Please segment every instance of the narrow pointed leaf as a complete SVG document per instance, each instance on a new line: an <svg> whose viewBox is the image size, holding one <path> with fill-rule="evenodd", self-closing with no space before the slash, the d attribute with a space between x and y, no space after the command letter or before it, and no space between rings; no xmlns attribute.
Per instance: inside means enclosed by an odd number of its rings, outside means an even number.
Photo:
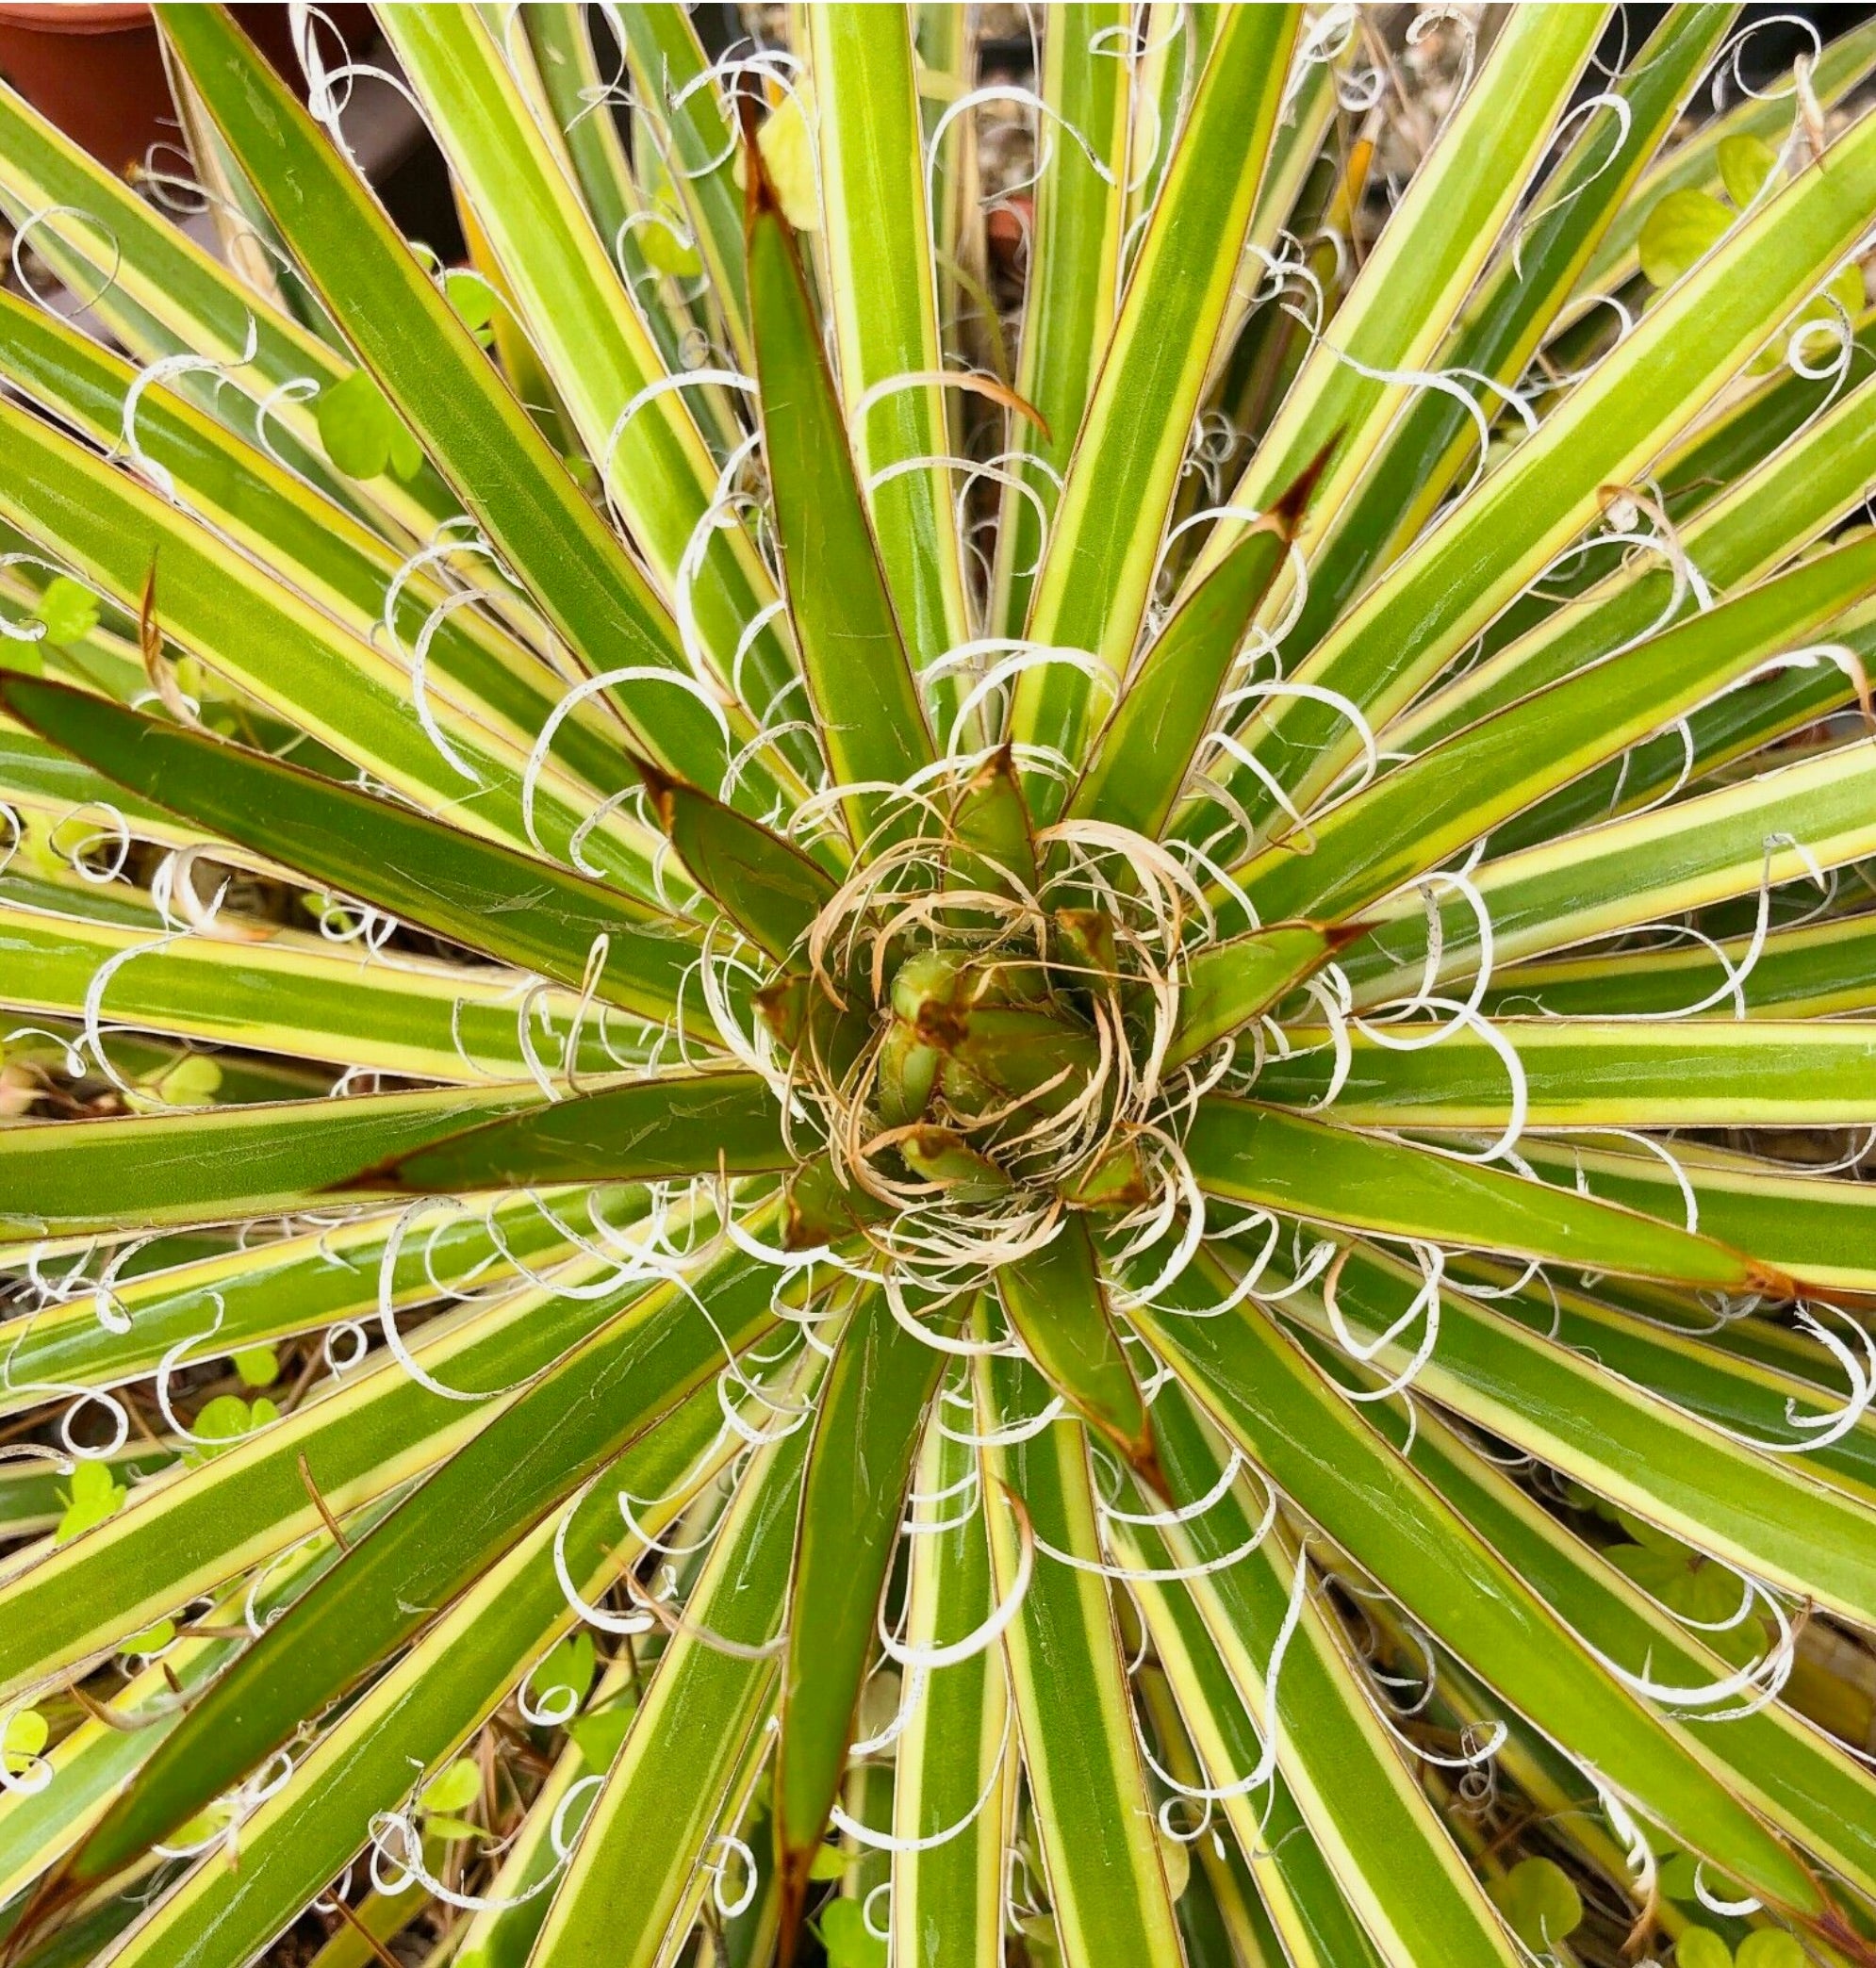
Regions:
<svg viewBox="0 0 1876 1968"><path fill-rule="evenodd" d="M69 687L20 677L0 677L0 707L102 773L212 833L445 936L580 991L588 983L603 1000L662 1020L675 1003L695 950L681 935L662 931L651 909L596 881L492 842L478 840L436 819L233 745L178 729Z"/></svg>
<svg viewBox="0 0 1876 1968"><path fill-rule="evenodd" d="M1121 243L1127 205L1128 94L1124 68L1112 52L1130 23L1124 6L1070 2L1043 16L1039 93L1054 113L1049 123L1074 139L1048 141L1039 161L1015 389L1039 413L1040 426L1017 419L1009 436L1017 453L1011 469L1042 502L1042 513L1014 486L1005 488L998 528L994 612L1002 634L1020 635L1046 535L1043 517L1057 499L1057 475L1065 472L1116 314L1121 286ZM1149 46L1164 39L1157 30L1148 34Z"/></svg>
<svg viewBox="0 0 1876 1968"><path fill-rule="evenodd" d="M943 1370L944 1355L896 1320L881 1292L867 1291L850 1313L821 1387L802 1490L782 1677L775 1776L775 1830L784 1937L799 1921L811 1861L823 1835L854 1733L863 1677L876 1647L876 1630L924 1417Z"/></svg>
<svg viewBox="0 0 1876 1968"><path fill-rule="evenodd" d="M856 466L792 234L753 149L749 146L749 287L757 353L764 434L788 599L803 670L834 780L861 788L846 800L854 839L864 839L882 815L879 783L898 784L934 758L931 735L856 473Z"/></svg>
<svg viewBox="0 0 1876 1968"><path fill-rule="evenodd" d="M921 1968L966 1968L1000 1959L1003 1945L1002 1835L1005 1804L1016 1769L1001 1648L993 1646L941 1667L927 1669L924 1692L898 1740L895 1769L891 1907L894 1944ZM975 1485L975 1452L940 1422L950 1419L942 1407L927 1427L914 1479L910 1520L922 1527L912 1538L907 1587L906 1645L928 1652L963 1642L989 1620L994 1605L985 1513L954 1507Z"/></svg>
<svg viewBox="0 0 1876 1968"><path fill-rule="evenodd" d="M1027 633L1036 644L1093 653L1118 681L1128 665L1145 607L1184 450L1267 160L1299 19L1296 9L1275 6L1226 9L1136 259L1055 517L1044 565L1036 580ZM1089 722L1089 680L1073 666L1055 664L1025 673L1012 709L1012 736L1077 759L1082 751ZM1053 818L1062 795L1036 779L1039 818Z"/></svg>
<svg viewBox="0 0 1876 1968"><path fill-rule="evenodd" d="M746 1470L686 1612L690 1631L672 1637L584 1829L581 1845L528 1960L543 1968L648 1968L662 1957L662 1943L696 1868L695 1856L724 1825L725 1797L772 1709L808 1430L797 1427L758 1451ZM734 1650L710 1645L710 1634L720 1634ZM622 1932L621 1908L633 1909Z"/></svg>
<svg viewBox="0 0 1876 1968"><path fill-rule="evenodd" d="M494 1564L294 1767L291 1779L241 1823L237 1863L210 1859L140 1924L119 1957L123 1968L202 1968L261 1951L360 1849L369 1829L387 1812L413 1810L422 1773L438 1771L574 1617L555 1566L554 1524L544 1524ZM693 1395L622 1456L611 1480L649 1502L639 1517L640 1533L656 1536L721 1452L713 1441L719 1412L708 1393ZM614 1496L607 1491L587 1499L570 1517L560 1560L582 1592L598 1595L643 1548L641 1533L621 1537Z"/></svg>
<svg viewBox="0 0 1876 1968"><path fill-rule="evenodd" d="M744 1174L788 1167L793 1159L782 1139L780 1107L768 1086L754 1074L733 1071L670 1074L637 1079L534 1108L527 1126L476 1126L444 1139L433 1131L422 1153L386 1158L364 1176L367 1185L412 1193L448 1194L477 1189L532 1188L562 1181L623 1181L719 1173Z"/></svg>
<svg viewBox="0 0 1876 1968"><path fill-rule="evenodd" d="M1569 946L1830 869L1876 851L1876 753L1867 745L1849 745L1653 811L1509 855L1482 868L1473 882L1490 917L1496 959L1502 962ZM1389 923L1341 957L1359 1008L1417 988L1426 969L1426 911L1416 894L1410 915L1404 905L1389 905ZM1440 901L1444 947L1432 982L1456 975L1478 959L1477 920L1467 903Z"/></svg>
<svg viewBox="0 0 1876 1968"><path fill-rule="evenodd" d="M650 804L692 877L756 943L778 960L785 960L800 945L815 919L835 893L835 883L815 861L757 822L694 787L644 769Z"/></svg>
<svg viewBox="0 0 1876 1968"><path fill-rule="evenodd" d="M1526 1124L1536 1127L1819 1127L1859 1124L1876 1110L1876 1024L1845 1022L1619 1021L1503 1020L1456 1032L1434 1046L1406 1050L1353 1036L1349 1074L1335 1095L1332 1113L1340 1123L1400 1129L1500 1129L1508 1123L1518 1095ZM1325 1048L1270 1062L1259 1081L1259 1095L1303 1105L1326 1093L1332 1060L1324 1032L1292 1027L1293 1042ZM1501 1045L1518 1059L1517 1094Z"/></svg>
<svg viewBox="0 0 1876 1968"><path fill-rule="evenodd" d="M1545 1187L1506 1172L1326 1124L1285 1110L1213 1094L1201 1102L1184 1148L1199 1184L1210 1193L1325 1223L1434 1241L1466 1242L1485 1223L1495 1248L1592 1270L1730 1288L1778 1288L1783 1280L1720 1243L1560 1189Z"/></svg>
<svg viewBox="0 0 1876 1968"><path fill-rule="evenodd" d="M1660 1528L1861 1626L1876 1625L1876 1523L1863 1505L1807 1475L1788 1458L1765 1455L1607 1373L1600 1364L1523 1327L1489 1304L1449 1288L1441 1291L1439 1342L1414 1381L1444 1407L1579 1481ZM1339 1272L1335 1298L1351 1330L1364 1342L1378 1340L1420 1287L1419 1273L1357 1252ZM1413 1352L1396 1340L1379 1346L1374 1364L1391 1376ZM1296 1314L1325 1337L1331 1331L1326 1311L1314 1300Z"/></svg>
<svg viewBox="0 0 1876 1968"><path fill-rule="evenodd" d="M544 1097L531 1084L354 1096L340 1103L312 1100L74 1121L55 1128L23 1121L0 1128L0 1244L107 1228L115 1223L139 1225L232 1221L306 1206L309 1199L424 1142L444 1140L490 1117L538 1105Z"/></svg>
<svg viewBox="0 0 1876 1968"><path fill-rule="evenodd" d="M1867 539L1818 558L1458 732L1309 824L1310 851L1304 855L1286 842L1234 873L1240 885L1265 920L1305 915L1337 918L1351 915L1455 854L1497 824L1748 676L1770 658L1807 647L1876 589L1876 539Z"/></svg>
<svg viewBox="0 0 1876 1968"><path fill-rule="evenodd" d="M1016 1509L1025 1512L1041 1544L1021 1608L1004 1638L1013 1701L1057 1936L1065 1968L1091 1968L1120 1959L1148 1968L1180 1968L1181 1953L1128 1710L1123 1665L1104 1579L1048 1551L1092 1566L1101 1560L1086 1439L1079 1420L1060 1419L1027 1439L983 1451L993 1569L999 1599L1015 1591L1021 1549ZM1044 1384L1024 1362L1000 1359L979 1363L979 1433L995 1438L1007 1420L1032 1416L1046 1399Z"/></svg>
<svg viewBox="0 0 1876 1968"><path fill-rule="evenodd" d="M938 461L950 451L948 403L937 385L897 382L944 368L921 123L909 10L903 7L836 6L803 11L815 95L826 275L844 410L852 429L854 457L869 483L868 500L886 582L913 669L920 670L970 635L952 472ZM958 690L953 678L939 695L953 707ZM894 385L889 393L862 403L880 385Z"/></svg>
<svg viewBox="0 0 1876 1968"><path fill-rule="evenodd" d="M265 60L218 7L186 7L160 15L163 29L233 154L247 171L323 299L374 376L590 673L635 665L687 674L671 617L390 224L383 210ZM634 678L614 687L639 746L668 769L707 783L719 772L726 750L713 716L688 690Z"/></svg>
<svg viewBox="0 0 1876 1968"><path fill-rule="evenodd" d="M1347 1915L1312 1875L1311 1858L1346 1894L1366 1930L1334 1943L1360 1961L1369 1948L1404 1968L1433 1958L1503 1967L1517 1957L1474 1877L1430 1810L1318 1606L1306 1594L1291 1615L1303 1552L1273 1530L1252 1554L1185 1583L1152 1579L1136 1587L1177 1701L1210 1762L1213 1786L1225 1789L1257 1768L1273 1736L1283 1806L1304 1831L1304 1853L1291 1856L1262 1822L1263 1796L1241 1790L1222 1802L1284 1935L1321 1954L1320 1921ZM1252 1537L1256 1525L1238 1491L1177 1527L1119 1526L1119 1539L1140 1569L1193 1569L1226 1557ZM1221 1466L1184 1399L1166 1401L1168 1475L1182 1505L1212 1492ZM1411 1868L1397 1862L1405 1849L1422 1856Z"/></svg>
<svg viewBox="0 0 1876 1968"><path fill-rule="evenodd" d="M1241 1310L1213 1320L1140 1315L1155 1339L1188 1365L1198 1397L1226 1432L1310 1517L1336 1523L1338 1541L1417 1617L1540 1728L1560 1736L1656 1822L1765 1898L1799 1918L1829 1925L1833 1910L1814 1877L1734 1795L1704 1759L1690 1754L1649 1707L1609 1675L1470 1526L1426 1486L1259 1313ZM1218 1296L1189 1271L1175 1295L1196 1307Z"/></svg>
<svg viewBox="0 0 1876 1968"><path fill-rule="evenodd" d="M1356 703L1371 727L1401 708L1563 548L1598 516L1603 490L1634 481L1674 434L1691 422L1767 340L1767 323L1795 311L1862 236L1876 186L1876 119L1867 114L1670 291L1613 353L1574 388L1553 415L1394 563L1292 675ZM1284 703L1259 742L1266 766L1305 808L1360 751L1344 711L1297 698Z"/></svg>
<svg viewBox="0 0 1876 1968"><path fill-rule="evenodd" d="M1145 653L1102 731L1068 807L1071 817L1099 819L1156 839L1163 830L1212 718L1219 696L1259 605L1281 567L1308 488L1303 484L1303 499L1238 542L1188 597Z"/></svg>
<svg viewBox="0 0 1876 1968"><path fill-rule="evenodd" d="M1275 1003L1331 955L1338 941L1333 933L1310 924L1279 924L1201 948L1191 960L1180 998L1177 1027L1168 1054L1168 1065L1184 1064L1219 1040L1234 1034Z"/></svg>
<svg viewBox="0 0 1876 1968"><path fill-rule="evenodd" d="M415 4L387 15L384 26L406 74L425 103L459 184L474 207L510 292L586 451L666 600L677 592L680 564L716 490L717 471L684 392L676 388L648 328L622 287L605 248L532 115L491 29L471 7ZM744 629L775 597L752 544L740 531L713 529L689 589L700 645L727 683ZM749 656L766 696L782 688L790 670L770 631Z"/></svg>
<svg viewBox="0 0 1876 1968"><path fill-rule="evenodd" d="M1159 1478L1150 1420L1139 1383L1110 1310L1092 1239L1084 1222L1073 1217L1048 1245L998 1271L998 1289L1004 1310L1030 1359L1059 1394L1137 1469L1157 1484Z"/></svg>
<svg viewBox="0 0 1876 1968"><path fill-rule="evenodd" d="M1264 511L1334 434L1341 434L1320 492L1321 512L1337 514L1409 394L1404 372L1424 368L1450 329L1536 167L1602 34L1607 9L1585 5L1563 14L1511 14L1369 254L1334 317L1333 336L1315 344L1229 500L1231 506ZM1211 538L1201 566L1210 567L1236 530L1226 526Z"/></svg>
<svg viewBox="0 0 1876 1968"><path fill-rule="evenodd" d="M152 1758L140 1785L107 1814L70 1863L74 1882L103 1878L168 1834L272 1750L300 1722L343 1694L376 1662L417 1632L561 1501L668 1414L732 1353L769 1329L768 1277L761 1264L739 1256L725 1262L706 1291L714 1320L700 1318L675 1286L658 1287L621 1321L568 1354L442 1466L239 1659Z"/></svg>

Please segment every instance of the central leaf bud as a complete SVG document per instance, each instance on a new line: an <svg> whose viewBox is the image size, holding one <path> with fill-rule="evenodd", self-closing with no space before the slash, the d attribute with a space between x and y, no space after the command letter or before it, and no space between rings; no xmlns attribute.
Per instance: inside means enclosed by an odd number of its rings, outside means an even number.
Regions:
<svg viewBox="0 0 1876 1968"><path fill-rule="evenodd" d="M847 879L757 1000L799 1164L788 1179L788 1241L798 1249L864 1236L905 1269L941 1273L948 1283L988 1271L1050 1240L1071 1211L1125 1212L1156 1205L1178 1173L1182 1078L1163 1083L1197 894L1157 845L1091 823L1065 822L1031 838L1007 756L961 775L943 836L912 829Z"/></svg>

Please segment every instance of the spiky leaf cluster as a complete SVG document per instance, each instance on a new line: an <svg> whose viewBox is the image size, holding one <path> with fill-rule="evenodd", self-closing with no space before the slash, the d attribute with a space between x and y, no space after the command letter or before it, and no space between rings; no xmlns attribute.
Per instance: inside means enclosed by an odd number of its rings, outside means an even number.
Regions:
<svg viewBox="0 0 1876 1968"><path fill-rule="evenodd" d="M1876 1128L1876 766L1865 663L1876 624L1876 416L1865 262L1876 225L1875 34L1859 27L1792 60L1714 6L1673 7L1640 39L1618 8L1050 8L996 46L986 8L812 6L708 52L679 7L382 8L376 57L295 10L304 77L289 87L221 8L159 7L191 168L111 174L0 90L0 186L17 279L0 297L0 1932L8 1961L230 1968L249 1960L1071 1968L1876 1960L1875 1235L1861 1170ZM403 90L450 166L466 263L409 244L359 170L361 115Z"/></svg>

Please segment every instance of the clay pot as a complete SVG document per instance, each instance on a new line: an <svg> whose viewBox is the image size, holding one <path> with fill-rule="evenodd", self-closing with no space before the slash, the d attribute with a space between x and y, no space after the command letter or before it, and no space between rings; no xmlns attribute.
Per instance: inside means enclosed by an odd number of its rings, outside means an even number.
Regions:
<svg viewBox="0 0 1876 1968"><path fill-rule="evenodd" d="M142 4L0 4L0 75L44 116L115 173L140 160L154 142L178 140L175 114L150 7ZM303 83L284 4L239 6L236 16L280 73L299 88ZM367 15L362 6L343 6L328 10L345 31L360 25L340 17Z"/></svg>

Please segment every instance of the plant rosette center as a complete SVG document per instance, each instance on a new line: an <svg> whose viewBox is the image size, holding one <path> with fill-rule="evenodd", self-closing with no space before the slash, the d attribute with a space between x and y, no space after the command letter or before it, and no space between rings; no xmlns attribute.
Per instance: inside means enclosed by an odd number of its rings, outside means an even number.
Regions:
<svg viewBox="0 0 1876 1968"><path fill-rule="evenodd" d="M778 1091L788 1106L798 1162L787 1180L787 1242L798 1251L861 1236L896 1270L965 1285L1048 1242L1074 1210L1162 1222L1181 1192L1180 1114L1191 1106L1191 1074L1165 1072L1192 931L1205 921L1202 904L1167 876L1162 849L1116 838L1089 842L1068 825L1037 840L1041 875L968 856L959 840L908 839L869 863L823 908L798 954L756 994Z"/></svg>

